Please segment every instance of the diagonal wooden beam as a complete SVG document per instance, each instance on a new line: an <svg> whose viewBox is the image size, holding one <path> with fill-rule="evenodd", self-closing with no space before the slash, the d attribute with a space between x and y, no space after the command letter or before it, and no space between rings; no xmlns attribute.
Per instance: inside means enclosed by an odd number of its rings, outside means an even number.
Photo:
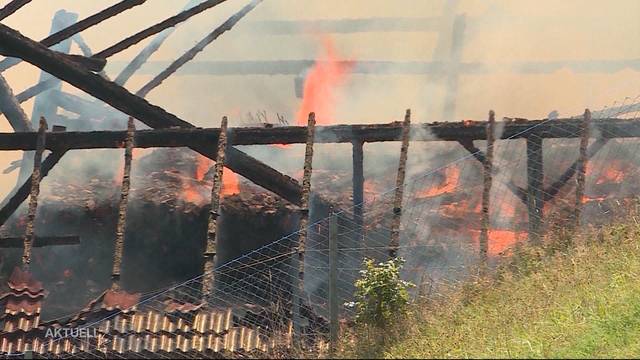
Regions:
<svg viewBox="0 0 640 360"><path fill-rule="evenodd" d="M6 5L2 8L0 10L0 20L2 20L6 18L14 13L24 6L31 2L33 0L13 0Z"/></svg>
<svg viewBox="0 0 640 360"><path fill-rule="evenodd" d="M29 120L26 114L21 107L18 101L13 94L12 90L4 77L0 74L0 111L5 115L14 131L19 132L32 132L33 129Z"/></svg>
<svg viewBox="0 0 640 360"><path fill-rule="evenodd" d="M247 14L263 1L261 0L252 0L251 2L229 18L221 25L217 27L194 46L173 62L163 71L142 87L136 94L137 96L145 97L153 89L160 85L165 80L177 71L181 67L192 59L225 32L230 30Z"/></svg>
<svg viewBox="0 0 640 360"><path fill-rule="evenodd" d="M459 140L458 141L474 158L482 164L485 164L486 158L485 153L474 145L472 140L467 139ZM527 204L527 190L517 185L511 180L503 184L524 204ZM498 168L494 163L492 173L496 174L500 172L500 168Z"/></svg>
<svg viewBox="0 0 640 360"><path fill-rule="evenodd" d="M32 177L30 176L18 189L3 205L3 206L0 210L0 226L3 225L24 201L29 195L32 183ZM51 169L55 166L66 152L67 151L62 150L53 152L47 156L47 158L41 163L40 179L46 177Z"/></svg>
<svg viewBox="0 0 640 360"><path fill-rule="evenodd" d="M136 6L143 4L147 0L124 0L101 11L65 28L52 34L40 41L44 46L49 47L57 44L69 38L74 35L108 19ZM1 60L0 63L0 72L4 71L22 61L20 59L12 58Z"/></svg>
<svg viewBox="0 0 640 360"><path fill-rule="evenodd" d="M226 1L227 0L208 0L190 9L183 11L178 14L139 32L97 53L93 56L100 58L107 58L126 49L151 36L187 20L193 16L198 14L208 9L216 6Z"/></svg>
<svg viewBox="0 0 640 360"><path fill-rule="evenodd" d="M18 32L0 23L0 48L9 48L13 53L17 53L22 59L63 80L153 128L168 128L173 127L194 128L193 125L133 94L124 88L112 82L107 81L100 76L78 66L72 62L50 50L41 44L25 37ZM237 149L231 148L228 154L227 168L247 178L256 184L281 196L294 204L299 204L302 191L300 184L294 179L283 174ZM190 148L210 158L215 160L216 154L215 149L200 145L194 145Z"/></svg>

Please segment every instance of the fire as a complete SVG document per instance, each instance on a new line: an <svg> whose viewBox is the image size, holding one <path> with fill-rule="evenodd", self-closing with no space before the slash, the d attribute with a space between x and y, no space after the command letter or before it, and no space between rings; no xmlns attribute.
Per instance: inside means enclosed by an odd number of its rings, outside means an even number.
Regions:
<svg viewBox="0 0 640 360"><path fill-rule="evenodd" d="M234 173L228 169L223 170L222 183L221 196L228 196L240 193L239 183L238 179L238 175Z"/></svg>
<svg viewBox="0 0 640 360"><path fill-rule="evenodd" d="M518 232L509 230L495 229L490 229L488 232L488 256L496 256L506 251L515 245L516 243L525 241L527 238L527 232ZM479 229L472 232L474 242L479 243L480 233Z"/></svg>
<svg viewBox="0 0 640 360"><path fill-rule="evenodd" d="M195 176L196 180L199 181L203 181L205 175L211 166L212 162L209 158L199 155L197 155L196 171Z"/></svg>
<svg viewBox="0 0 640 360"><path fill-rule="evenodd" d="M425 198L432 197L452 192L457 188L460 178L460 170L454 166L450 166L446 168L445 167L444 172L445 180L440 184L436 186L426 189L418 193L416 197L421 198Z"/></svg>
<svg viewBox="0 0 640 360"><path fill-rule="evenodd" d="M297 124L303 126L307 124L308 116L309 112L316 112L317 124L327 124L333 122L336 99L335 94L336 88L345 82L350 74L355 62L351 61L344 61L338 57L333 42L330 37L323 38L323 44L326 57L316 61L314 65L308 73L304 83L304 90L302 102L297 114L296 119Z"/></svg>

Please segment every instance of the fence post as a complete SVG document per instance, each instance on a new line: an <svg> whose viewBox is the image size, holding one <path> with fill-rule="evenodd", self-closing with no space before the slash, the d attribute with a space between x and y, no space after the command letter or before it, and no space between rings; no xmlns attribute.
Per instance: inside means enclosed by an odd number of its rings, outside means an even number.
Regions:
<svg viewBox="0 0 640 360"><path fill-rule="evenodd" d="M330 217L329 234L329 302L330 324L330 357L333 358L337 347L338 333L339 329L338 308L337 275L338 251L338 234L337 215L333 212Z"/></svg>
<svg viewBox="0 0 640 360"><path fill-rule="evenodd" d="M312 166L315 131L315 113L311 112L308 118L306 147L305 152L300 213L301 215L300 219L297 251L298 257L298 274L297 285L293 292L294 295L292 303L293 309L293 315L294 337L297 338L297 346L302 347L302 322L301 309L303 305L304 291L304 270L305 244L308 233L309 207L309 198L311 187Z"/></svg>
<svg viewBox="0 0 640 360"><path fill-rule="evenodd" d="M480 239L479 244L481 261L486 266L488 255L488 244L490 220L490 196L492 181L494 142L495 113L492 109L489 113L489 119L486 127L487 139L487 144L483 166L483 174L484 172L482 202L482 218Z"/></svg>
<svg viewBox="0 0 640 360"><path fill-rule="evenodd" d="M543 205L543 159L542 146L543 140L539 133L534 131L526 138L527 150L527 193L529 242L533 244L539 244L541 241L541 232Z"/></svg>
<svg viewBox="0 0 640 360"><path fill-rule="evenodd" d="M411 110L407 108L402 130L402 141L400 157L397 176L393 211L393 215L391 229L391 239L389 249L389 255L392 259L397 257L397 253L399 246L399 234L401 222L402 206L404 187L404 183L406 172L406 164L409 144L410 126Z"/></svg>
<svg viewBox="0 0 640 360"><path fill-rule="evenodd" d="M218 140L216 162L214 166L214 176L211 197L210 212L208 222L207 237L204 254L203 278L202 291L203 300L207 301L208 297L213 293L215 277L215 257L217 253L217 244L218 218L220 214L220 195L222 187L227 143L227 132L228 120L225 115L222 119L220 129L220 135Z"/></svg>
<svg viewBox="0 0 640 360"><path fill-rule="evenodd" d="M583 203L583 197L585 192L586 168L588 161L587 147L589 140L589 129L591 118L591 113L589 109L585 109L584 115L580 130L581 138L580 142L579 155L577 166L576 184L576 196L574 220L576 230L580 223L580 219Z"/></svg>
<svg viewBox="0 0 640 360"><path fill-rule="evenodd" d="M124 245L126 229L127 209L130 187L130 177L134 143L135 129L134 119L129 116L127 127L127 134L125 142L124 167L121 187L121 191L118 212L118 219L116 229L116 233L114 249L114 257L112 271L112 289L117 291L120 287L121 268Z"/></svg>
<svg viewBox="0 0 640 360"><path fill-rule="evenodd" d="M33 170L28 209L27 221L24 239L24 247L22 260L24 269L29 271L32 252L32 247L35 236L35 220L38 203L38 198L40 191L41 171L42 155L44 151L46 142L46 133L48 126L44 117L41 117L38 130L36 150L33 159Z"/></svg>

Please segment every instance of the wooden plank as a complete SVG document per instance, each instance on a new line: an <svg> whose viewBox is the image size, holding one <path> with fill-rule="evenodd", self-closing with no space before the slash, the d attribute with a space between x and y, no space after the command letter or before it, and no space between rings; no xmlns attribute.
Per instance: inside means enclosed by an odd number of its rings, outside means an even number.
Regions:
<svg viewBox="0 0 640 360"><path fill-rule="evenodd" d="M31 260L32 246L35 236L35 219L37 210L38 200L40 189L42 154L44 150L44 146L46 139L47 124L45 119L41 116L39 125L37 146L34 157L33 170L31 180L31 184L25 234L24 237L24 241L22 262L25 269L29 268Z"/></svg>
<svg viewBox="0 0 640 360"><path fill-rule="evenodd" d="M29 120L26 114L15 97L11 88L4 77L0 74L0 110L5 115L15 132L32 132L33 129Z"/></svg>
<svg viewBox="0 0 640 360"><path fill-rule="evenodd" d="M317 126L315 143L350 143L354 141L373 142L401 141L402 124L398 123L385 124ZM142 148L165 147L185 147L215 144L220 132L218 128L170 128L136 131L136 147ZM412 141L454 141L467 143L474 140L486 140L485 122L476 122L471 125L456 123L436 123L411 125ZM48 136L46 147L51 150L63 148L74 149L122 148L126 137L126 131L89 131L56 133ZM269 128L230 128L230 137L235 145L304 144L306 140L306 126L288 126ZM533 120L525 123L496 122L496 128L505 128L500 139L524 139L533 127L540 137L547 139L572 138L579 138L579 120L555 120L543 123L539 120ZM591 121L595 130L591 136L599 132L604 139L617 138L640 138L640 121L636 120L604 119ZM35 150L35 135L27 133L0 133L0 150ZM467 148L481 163L486 154L475 147ZM594 152L597 141L589 146L590 157Z"/></svg>
<svg viewBox="0 0 640 360"><path fill-rule="evenodd" d="M334 358L338 343L339 321L338 288L337 284L338 274L338 232L337 215L333 212L330 217L329 232L329 300L328 298L329 308L330 350L330 358Z"/></svg>

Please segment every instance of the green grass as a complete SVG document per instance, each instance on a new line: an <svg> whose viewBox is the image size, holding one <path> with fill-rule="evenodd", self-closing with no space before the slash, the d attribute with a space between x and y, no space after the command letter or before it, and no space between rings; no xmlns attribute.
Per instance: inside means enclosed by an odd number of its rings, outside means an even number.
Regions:
<svg viewBox="0 0 640 360"><path fill-rule="evenodd" d="M471 282L449 293L436 303L415 305L411 318L386 332L397 334L394 341L387 341L379 348L372 347L370 337L367 343L356 335L355 348L350 355L416 358L547 358L640 357L640 227L636 225L618 225L604 230L599 236L586 236L576 245L568 250L551 255L529 254L517 257L518 262L496 279Z"/></svg>

